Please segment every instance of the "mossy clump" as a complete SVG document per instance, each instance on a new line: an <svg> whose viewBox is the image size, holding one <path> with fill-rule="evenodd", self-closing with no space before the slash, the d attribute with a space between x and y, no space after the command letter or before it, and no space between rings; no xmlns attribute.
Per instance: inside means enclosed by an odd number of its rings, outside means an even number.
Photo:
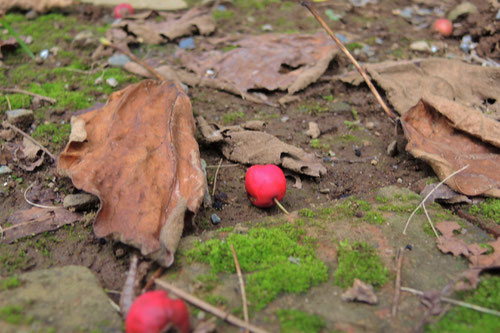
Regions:
<svg viewBox="0 0 500 333"><path fill-rule="evenodd" d="M0 281L0 286L1 290L6 290L16 288L20 286L22 284L21 283L17 275L13 275Z"/></svg>
<svg viewBox="0 0 500 333"><path fill-rule="evenodd" d="M367 212L371 210L371 205L366 201L361 199L351 198L343 201L335 206L336 213L342 217L355 217L356 213L362 211Z"/></svg>
<svg viewBox="0 0 500 333"><path fill-rule="evenodd" d="M19 109L23 108L26 109L30 107L32 97L27 95L21 94L7 94L3 96L0 96L0 113L4 113L4 111L8 110L9 104L10 101L10 105L11 109Z"/></svg>
<svg viewBox="0 0 500 333"><path fill-rule="evenodd" d="M214 20L218 21L223 20L227 20L232 19L235 15L235 13L233 11L229 10L220 11L218 10L214 10L216 11L212 11L212 15L214 19Z"/></svg>
<svg viewBox="0 0 500 333"><path fill-rule="evenodd" d="M426 332L435 332L443 333L447 332L460 333L467 333L474 332L481 333L498 332L500 328L500 319L496 316L457 306L453 308L438 322L427 327ZM496 276L484 277L475 291L464 292L459 294L459 298L466 302L493 310L500 311L500 277Z"/></svg>
<svg viewBox="0 0 500 333"><path fill-rule="evenodd" d="M47 124L42 124L38 126L35 130L32 135L36 139L42 141L42 143L46 143L51 142L55 144L61 144L67 141L72 127L68 124L59 124L49 123Z"/></svg>
<svg viewBox="0 0 500 333"><path fill-rule="evenodd" d="M2 320L10 324L17 325L26 324L30 323L33 319L26 318L24 314L23 315L23 310L22 306L18 305L6 305L8 306L0 307L0 320Z"/></svg>
<svg viewBox="0 0 500 333"><path fill-rule="evenodd" d="M281 309L277 311L277 315L280 322L281 328L280 332L287 333L314 333L319 332L326 327L325 321L322 317L313 314L309 314L299 310L289 309Z"/></svg>
<svg viewBox="0 0 500 333"><path fill-rule="evenodd" d="M364 217L363 215L363 220L371 224L383 224L386 220L379 212L371 211L369 213L368 211Z"/></svg>
<svg viewBox="0 0 500 333"><path fill-rule="evenodd" d="M312 242L301 242L305 235L305 231L295 226L286 224L278 227L264 228L251 228L247 234L230 233L225 239L214 239L197 243L194 248L186 253L187 258L195 261L208 263L211 267L213 273L223 272L234 273L235 269L232 253L229 244L233 244L236 250L241 268L247 279L247 292L250 306L256 310L260 310L272 301L281 293L299 293L307 291L310 287L325 282L328 278L327 267L321 260L317 259Z"/></svg>
<svg viewBox="0 0 500 333"><path fill-rule="evenodd" d="M321 139L312 139L310 142L310 146L315 149L323 149L327 150L330 149L330 145L326 143L323 143L319 140Z"/></svg>
<svg viewBox="0 0 500 333"><path fill-rule="evenodd" d="M304 208L299 211L299 215L303 217L307 217L312 218L316 216L317 214L312 210L308 208Z"/></svg>
<svg viewBox="0 0 500 333"><path fill-rule="evenodd" d="M238 120L240 119L244 119L245 117L245 113L243 112L230 112L232 113L227 113L222 116L222 120L224 124L228 124L233 123Z"/></svg>
<svg viewBox="0 0 500 333"><path fill-rule="evenodd" d="M497 224L500 224L500 199L492 198L487 198L485 201L476 205L472 205L469 209L469 213L476 215L481 215L492 220Z"/></svg>
<svg viewBox="0 0 500 333"><path fill-rule="evenodd" d="M353 283L356 278L372 285L376 288L383 286L387 280L388 270L382 263L380 257L378 256L374 247L366 243L360 242L356 242L351 244L347 238L345 241L339 243L338 256L338 267L334 274L334 283L344 289L352 286Z"/></svg>

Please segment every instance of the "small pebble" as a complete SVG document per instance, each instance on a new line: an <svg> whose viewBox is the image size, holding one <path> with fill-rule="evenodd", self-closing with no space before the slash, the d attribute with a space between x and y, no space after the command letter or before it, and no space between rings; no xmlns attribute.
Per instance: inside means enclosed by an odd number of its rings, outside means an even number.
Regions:
<svg viewBox="0 0 500 333"><path fill-rule="evenodd" d="M346 43L349 42L349 39L344 35L340 33L335 33L335 35L342 43Z"/></svg>
<svg viewBox="0 0 500 333"><path fill-rule="evenodd" d="M212 214L210 218L212 223L215 225L220 223L221 221L220 217L216 214L214 214L216 213Z"/></svg>
<svg viewBox="0 0 500 333"><path fill-rule="evenodd" d="M412 245L408 244L407 244L405 248L409 250L410 252L413 248Z"/></svg>
<svg viewBox="0 0 500 333"><path fill-rule="evenodd" d="M368 122L365 124L365 128L369 130L370 130L374 129L375 125L375 123L373 122Z"/></svg>
<svg viewBox="0 0 500 333"><path fill-rule="evenodd" d="M393 157L397 155L397 142L398 141L394 140L387 146L386 152L389 156Z"/></svg>
<svg viewBox="0 0 500 333"><path fill-rule="evenodd" d="M118 83L116 79L112 77L107 79L106 78L106 83L110 86L114 88L115 87L119 84Z"/></svg>
<svg viewBox="0 0 500 333"><path fill-rule="evenodd" d="M27 36L24 41L27 45L29 45L33 43L33 37L31 36Z"/></svg>
<svg viewBox="0 0 500 333"><path fill-rule="evenodd" d="M280 122L284 122L283 123L288 121L289 119L289 117L287 116L283 116L280 120L282 121Z"/></svg>
<svg viewBox="0 0 500 333"><path fill-rule="evenodd" d="M44 60L48 58L49 54L49 50L47 49L45 49L41 51L40 54L40 58Z"/></svg>
<svg viewBox="0 0 500 333"><path fill-rule="evenodd" d="M400 178L398 178L397 181L398 184L402 184L403 182L404 181Z"/></svg>
<svg viewBox="0 0 500 333"><path fill-rule="evenodd" d="M219 5L217 8L218 11L226 11L226 6L222 5Z"/></svg>
<svg viewBox="0 0 500 333"><path fill-rule="evenodd" d="M372 159L370 163L374 166L378 164L378 161L374 159L373 160Z"/></svg>
<svg viewBox="0 0 500 333"><path fill-rule="evenodd" d="M108 63L112 66L122 67L129 62L130 62L130 58L127 56L123 54L115 54L108 59Z"/></svg>
<svg viewBox="0 0 500 333"><path fill-rule="evenodd" d="M358 213L357 211L355 215L358 219L359 218L363 217L363 213L361 211L358 211Z"/></svg>
<svg viewBox="0 0 500 333"><path fill-rule="evenodd" d="M180 40L179 45L180 48L183 49L195 49L195 42L193 38L191 37L187 37L189 38L184 38Z"/></svg>
<svg viewBox="0 0 500 333"><path fill-rule="evenodd" d="M0 175L3 175L11 173L13 171L7 166L0 166Z"/></svg>
<svg viewBox="0 0 500 333"><path fill-rule="evenodd" d="M327 194L331 191L330 190L329 188L323 188L325 189L321 189L318 191L322 194Z"/></svg>
<svg viewBox="0 0 500 333"><path fill-rule="evenodd" d="M273 26L270 24L265 24L261 26L261 30L265 32L269 32L273 31Z"/></svg>
<svg viewBox="0 0 500 333"><path fill-rule="evenodd" d="M125 250L122 248L117 248L115 252L115 256L116 258L120 258L124 256L125 254Z"/></svg>
<svg viewBox="0 0 500 333"><path fill-rule="evenodd" d="M355 148L354 151L354 152L357 157L361 157L361 153L362 154L360 149L359 148Z"/></svg>
<svg viewBox="0 0 500 333"><path fill-rule="evenodd" d="M376 131L374 133L375 136L379 137L381 135L380 132Z"/></svg>
<svg viewBox="0 0 500 333"><path fill-rule="evenodd" d="M411 43L410 48L412 50L422 52L429 52L431 49L429 45L426 41L422 40L420 41L418 41Z"/></svg>

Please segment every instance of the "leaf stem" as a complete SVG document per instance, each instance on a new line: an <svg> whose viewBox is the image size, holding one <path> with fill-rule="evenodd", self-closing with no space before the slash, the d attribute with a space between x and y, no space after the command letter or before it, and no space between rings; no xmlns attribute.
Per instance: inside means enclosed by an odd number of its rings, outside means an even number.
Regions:
<svg viewBox="0 0 500 333"><path fill-rule="evenodd" d="M287 215L289 215L289 213L279 201L275 198L273 198L273 200L278 207Z"/></svg>

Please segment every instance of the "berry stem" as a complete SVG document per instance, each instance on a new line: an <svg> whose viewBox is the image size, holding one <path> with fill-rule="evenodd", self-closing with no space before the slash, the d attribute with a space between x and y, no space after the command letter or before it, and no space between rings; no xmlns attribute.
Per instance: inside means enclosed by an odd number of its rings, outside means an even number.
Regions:
<svg viewBox="0 0 500 333"><path fill-rule="evenodd" d="M286 214L289 215L289 213L283 206L276 198L273 198L273 200L278 207Z"/></svg>

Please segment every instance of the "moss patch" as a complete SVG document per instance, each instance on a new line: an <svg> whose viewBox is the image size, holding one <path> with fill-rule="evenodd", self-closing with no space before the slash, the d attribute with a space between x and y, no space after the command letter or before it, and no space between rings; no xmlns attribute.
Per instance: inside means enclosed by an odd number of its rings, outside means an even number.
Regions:
<svg viewBox="0 0 500 333"><path fill-rule="evenodd" d="M38 126L35 130L32 135L35 139L40 140L42 144L47 144L50 142L56 144L60 144L64 143L68 140L71 129L70 124L56 124L50 123L48 124L42 124Z"/></svg>
<svg viewBox="0 0 500 333"><path fill-rule="evenodd" d="M338 267L334 274L334 283L343 288L347 288L351 286L356 278L372 285L376 288L383 286L387 280L388 271L386 267L384 267L379 256L378 256L374 247L362 242L356 242L351 245L347 239L345 241L339 243L338 256Z"/></svg>
<svg viewBox="0 0 500 333"><path fill-rule="evenodd" d="M235 273L235 268L229 244L233 244L237 252L240 265L247 278L247 292L250 306L257 310L262 309L281 293L299 293L307 291L310 287L326 281L328 277L326 265L316 257L312 242L300 243L306 231L291 225L283 225L278 227L266 228L252 228L247 235L232 233L224 239L213 239L203 243L197 243L194 249L187 252L186 256L192 260L208 263L214 273L222 272Z"/></svg>
<svg viewBox="0 0 500 333"><path fill-rule="evenodd" d="M309 314L299 310L287 309L281 309L277 311L277 315L280 322L281 328L280 332L287 333L297 333L301 332L306 333L311 333L320 332L326 325L324 319L317 315Z"/></svg>
<svg viewBox="0 0 500 333"><path fill-rule="evenodd" d="M494 315L485 314L472 310L461 307L454 307L438 322L427 327L426 332L441 332L466 333L475 332L479 333L498 332L500 327L500 319ZM483 278L478 287L474 292L460 293L459 297L466 302L488 308L493 310L500 311L500 277L493 276Z"/></svg>
<svg viewBox="0 0 500 333"><path fill-rule="evenodd" d="M15 275L10 277L9 277L0 281L0 286L1 290L6 290L16 288L20 286L21 284L21 283L17 275Z"/></svg>
<svg viewBox="0 0 500 333"><path fill-rule="evenodd" d="M0 307L0 320L2 320L8 323L16 325L25 324L26 322L26 324L30 323L33 319L27 318L22 314L23 310L22 306L18 305L7 305L9 306Z"/></svg>
<svg viewBox="0 0 500 333"><path fill-rule="evenodd" d="M491 198L487 198L484 202L477 204L479 205L474 205L469 208L469 213L476 215L481 215L492 220L497 224L500 224L500 199Z"/></svg>

